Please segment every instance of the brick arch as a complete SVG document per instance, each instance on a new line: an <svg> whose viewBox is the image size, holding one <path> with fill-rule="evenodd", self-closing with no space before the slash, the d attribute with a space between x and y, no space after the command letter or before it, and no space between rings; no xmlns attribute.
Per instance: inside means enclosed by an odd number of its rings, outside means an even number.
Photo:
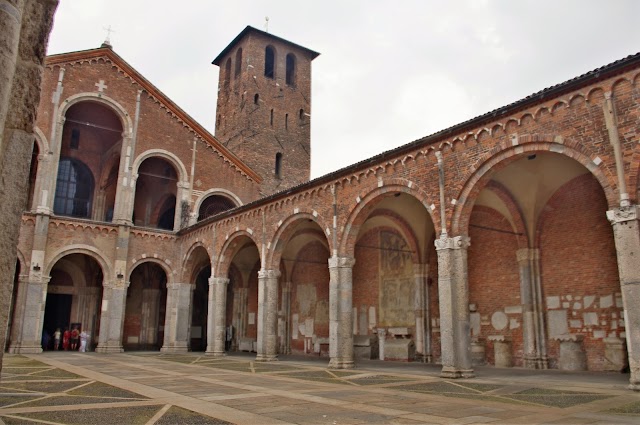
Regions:
<svg viewBox="0 0 640 425"><path fill-rule="evenodd" d="M412 261L416 264L422 263L422 253L420 249L417 236L407 221L403 217L392 211L384 209L382 210L377 210L368 215L367 219L375 217L385 217L394 223L399 228L393 228L385 226L381 227L394 230L401 234L405 241L412 251Z"/></svg>
<svg viewBox="0 0 640 425"><path fill-rule="evenodd" d="M193 255L195 251L199 248L203 249L207 256L209 260L208 265L211 265L211 256L206 246L202 242L198 241L190 246L185 255L183 260L182 267L180 268L182 275L181 277L183 281L188 278L189 282L187 283L192 283L191 280L194 280L197 275L201 269L196 271L195 266L197 265L193 263Z"/></svg>
<svg viewBox="0 0 640 425"><path fill-rule="evenodd" d="M202 193L195 202L193 208L193 213L198 214L202 204L208 197L216 195L222 196L228 199L233 201L236 205L236 207L244 204L239 197L234 193L229 190L222 188L212 188Z"/></svg>
<svg viewBox="0 0 640 425"><path fill-rule="evenodd" d="M260 251L260 247L252 233L245 230L238 230L230 234L220 250L219 259L212 271L212 277L227 277L233 259L239 250L232 248L232 244L242 237L247 237L254 245L258 251L260 260L262 257L262 252Z"/></svg>
<svg viewBox="0 0 640 425"><path fill-rule="evenodd" d="M138 171L140 166L145 160L153 157L157 157L166 160L174 167L177 172L179 179L178 183L183 182L188 182L188 174L186 168L180 159L174 154L164 149L150 149L137 156L133 163L132 170L137 180Z"/></svg>
<svg viewBox="0 0 640 425"><path fill-rule="evenodd" d="M495 181L489 181L485 188L490 190L502 200L513 218L514 224L514 231L523 235L523 238L516 234L517 243L519 248L528 248L530 244L532 236L529 235L526 228L522 212L519 205L518 205L510 192L501 184Z"/></svg>
<svg viewBox="0 0 640 425"><path fill-rule="evenodd" d="M273 269L276 265L279 267L282 254L287 244L293 236L295 232L295 224L302 220L312 220L318 227L325 236L325 240L330 254L334 249L332 238L327 238L326 230L330 228L321 217L310 212L299 212L286 218L278 228L272 240L270 245L272 249L267 255L266 264L263 266L267 269Z"/></svg>
<svg viewBox="0 0 640 425"><path fill-rule="evenodd" d="M35 138L35 142L38 146L39 150L41 156L47 155L49 152L49 145L48 141L46 137L40 128L34 125L33 130Z"/></svg>
<svg viewBox="0 0 640 425"><path fill-rule="evenodd" d="M67 246L56 251L43 269L43 275L49 276L54 265L62 258L71 254L85 254L97 261L101 268L103 273L103 282L107 282L113 280L115 276L107 260L108 256L103 253L98 249L89 245L77 244Z"/></svg>
<svg viewBox="0 0 640 425"><path fill-rule="evenodd" d="M136 268L141 265L148 262L156 264L162 268L167 278L167 285L174 283L173 272L172 270L166 262L160 259L152 257L147 257L145 258L141 258L136 261L132 266L128 272L126 276L127 276L127 282L130 282L131 275Z"/></svg>
<svg viewBox="0 0 640 425"><path fill-rule="evenodd" d="M594 175L605 192L609 206L616 205L615 178L609 171L604 171L600 168L584 153L578 150L579 146L574 143L559 144L555 142L536 140L535 142L513 147L503 150L489 158L474 171L466 181L458 195L456 204L451 221L452 235L467 234L471 210L479 193L487 184L494 173L527 154L539 152L550 152L570 158L580 163Z"/></svg>
<svg viewBox="0 0 640 425"><path fill-rule="evenodd" d="M635 143L635 147L631 156L630 163L630 173L629 171L630 180L628 183L629 187L628 190L629 196L632 201L635 200L635 204L640 203L640 143ZM625 172L625 179L627 174Z"/></svg>
<svg viewBox="0 0 640 425"><path fill-rule="evenodd" d="M130 116L124 107L114 99L107 96L104 93L87 92L83 93L78 93L69 97L62 102L62 106L60 107L58 112L57 121L60 122L64 119L69 108L75 104L87 101L99 103L111 109L114 113L120 119L124 135L131 135L133 131L133 124ZM55 137L59 138L62 136L61 134ZM123 144L123 150L125 147L123 142Z"/></svg>
<svg viewBox="0 0 640 425"><path fill-rule="evenodd" d="M18 262L19 272L20 275L28 275L29 273L30 268L28 264L26 263L26 259L24 255L20 249L18 247L17 252L17 254L16 254Z"/></svg>
<svg viewBox="0 0 640 425"><path fill-rule="evenodd" d="M387 180L383 186L370 189L365 195L360 197L360 202L350 212L338 247L340 255L353 256L355 242L357 238L359 228L366 220L370 213L381 199L383 194L398 192L407 194L411 196L423 205L431 220L434 225L434 229L438 229L439 223L439 219L434 216L429 206L428 195L413 183L405 180L398 179L394 179L390 182Z"/></svg>

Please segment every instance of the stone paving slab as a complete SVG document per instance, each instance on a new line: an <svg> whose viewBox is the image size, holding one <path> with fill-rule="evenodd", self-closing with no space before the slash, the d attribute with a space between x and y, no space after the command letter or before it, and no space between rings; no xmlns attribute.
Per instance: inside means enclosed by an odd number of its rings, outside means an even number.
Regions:
<svg viewBox="0 0 640 425"><path fill-rule="evenodd" d="M8 424L21 423L79 424L112 423L170 424L174 423L213 424L370 424L562 423L640 423L640 395L626 390L626 376L594 374L562 374L514 369L512 376L501 370L492 375L477 370L479 378L470 380L446 380L438 377L436 367L369 362L355 370L331 370L316 360L303 359L270 363L257 363L247 356L209 357L200 353L171 354L151 353L120 354L72 353L48 353L25 356L6 355L0 385L0 420Z"/></svg>

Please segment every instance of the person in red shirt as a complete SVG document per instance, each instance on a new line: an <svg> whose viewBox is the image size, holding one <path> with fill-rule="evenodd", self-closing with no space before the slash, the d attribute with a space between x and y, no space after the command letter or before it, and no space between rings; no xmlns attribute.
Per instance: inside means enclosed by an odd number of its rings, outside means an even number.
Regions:
<svg viewBox="0 0 640 425"><path fill-rule="evenodd" d="M70 337L70 332L68 328L65 328L65 330L63 334L62 345L63 350L66 351L69 349Z"/></svg>

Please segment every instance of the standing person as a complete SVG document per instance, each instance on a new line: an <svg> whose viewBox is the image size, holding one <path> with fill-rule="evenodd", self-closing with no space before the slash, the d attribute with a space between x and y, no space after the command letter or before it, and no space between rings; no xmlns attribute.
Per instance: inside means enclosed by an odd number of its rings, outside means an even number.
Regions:
<svg viewBox="0 0 640 425"><path fill-rule="evenodd" d="M85 351L86 353L86 348L88 335L83 329L79 336L80 340L80 347L79 351L84 353Z"/></svg>
<svg viewBox="0 0 640 425"><path fill-rule="evenodd" d="M77 326L74 326L71 331L70 342L70 347L71 351L77 351L78 349L79 335L79 331Z"/></svg>
<svg viewBox="0 0 640 425"><path fill-rule="evenodd" d="M60 328L56 328L56 330L54 333L54 350L59 350L61 337L62 334L61 333Z"/></svg>
<svg viewBox="0 0 640 425"><path fill-rule="evenodd" d="M69 349L70 337L70 332L68 328L65 328L65 330L63 334L62 346L64 351L66 351Z"/></svg>

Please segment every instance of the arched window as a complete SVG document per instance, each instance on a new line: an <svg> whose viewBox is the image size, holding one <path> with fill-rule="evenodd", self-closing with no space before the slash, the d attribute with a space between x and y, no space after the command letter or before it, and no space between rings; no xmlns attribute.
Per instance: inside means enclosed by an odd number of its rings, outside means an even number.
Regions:
<svg viewBox="0 0 640 425"><path fill-rule="evenodd" d="M239 48L236 53L235 73L235 78L236 78L240 75L242 68L242 48Z"/></svg>
<svg viewBox="0 0 640 425"><path fill-rule="evenodd" d="M279 152L276 154L275 161L275 175L278 179L282 178L282 160L283 154Z"/></svg>
<svg viewBox="0 0 640 425"><path fill-rule="evenodd" d="M300 109L299 112L299 119L300 121L304 121L304 109Z"/></svg>
<svg viewBox="0 0 640 425"><path fill-rule="evenodd" d="M271 109L270 114L270 125L273 126L274 116L274 111L275 110Z"/></svg>
<svg viewBox="0 0 640 425"><path fill-rule="evenodd" d="M273 79L275 78L275 49L271 46L267 46L265 50L265 62L264 73L265 77Z"/></svg>
<svg viewBox="0 0 640 425"><path fill-rule="evenodd" d="M290 114L285 114L285 129L288 130L288 115Z"/></svg>
<svg viewBox="0 0 640 425"><path fill-rule="evenodd" d="M295 86L296 74L296 57L292 53L288 53L286 57L286 84L291 86Z"/></svg>
<svg viewBox="0 0 640 425"><path fill-rule="evenodd" d="M79 161L69 158L62 158L59 163L56 190L54 202L54 214L85 218L91 218L91 205L94 187L94 179L92 173L86 165Z"/></svg>
<svg viewBox="0 0 640 425"><path fill-rule="evenodd" d="M254 104L258 105L259 103L259 94L255 94L254 99Z"/></svg>
<svg viewBox="0 0 640 425"><path fill-rule="evenodd" d="M232 65L231 60L232 59L228 58L225 65L225 73L224 82L225 86L228 86L230 82L231 74L231 67Z"/></svg>
<svg viewBox="0 0 640 425"><path fill-rule="evenodd" d="M204 200L199 208L199 212L198 221L202 220L206 218L236 207L236 204L230 199L224 196L218 195L211 195Z"/></svg>

